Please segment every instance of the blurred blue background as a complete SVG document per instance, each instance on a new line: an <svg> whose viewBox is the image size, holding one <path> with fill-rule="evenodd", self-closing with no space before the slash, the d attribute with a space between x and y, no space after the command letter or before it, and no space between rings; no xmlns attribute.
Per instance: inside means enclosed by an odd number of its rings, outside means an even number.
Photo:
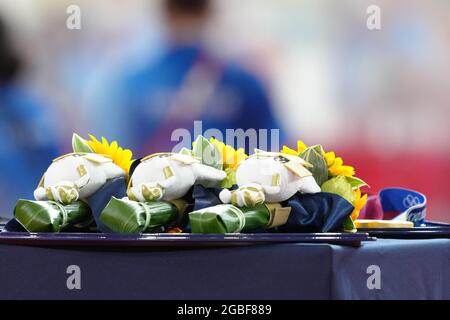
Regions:
<svg viewBox="0 0 450 320"><path fill-rule="evenodd" d="M372 193L385 186L401 186L415 189L429 196L429 215L432 219L450 221L450 200L446 186L450 176L450 145L449 141L450 95L450 2L443 0L356 1L293 0L191 1L186 5L178 1L58 0L0 0L1 37L0 66L2 73L0 87L0 214L9 217L17 197L30 197L43 172L55 156L69 151L72 132L108 137L133 150L136 157L171 148L170 135L174 127L192 129L193 120L203 120L203 128L281 128L282 142L294 146L298 138L309 144L322 143L326 150L334 150L357 169L357 175L370 183ZM374 4L381 8L381 30L370 30L366 27L367 7ZM81 9L81 30L69 30L66 26L68 5L78 5Z"/></svg>

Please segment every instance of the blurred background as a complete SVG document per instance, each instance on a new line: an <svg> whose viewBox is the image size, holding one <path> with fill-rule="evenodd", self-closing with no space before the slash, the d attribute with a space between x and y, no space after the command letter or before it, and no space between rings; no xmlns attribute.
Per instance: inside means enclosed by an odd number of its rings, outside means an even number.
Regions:
<svg viewBox="0 0 450 320"><path fill-rule="evenodd" d="M333 150L356 169L357 175L369 183L373 194L383 187L394 186L410 188L427 194L429 219L450 222L450 200L447 182L450 178L450 2L446 0L421 1L417 0L380 1L348 0L337 1L311 0L222 1L78 0L0 0L0 214L9 217L17 197L30 197L42 174L53 158L70 150L70 140L73 132L103 136L133 150L136 157L171 149L170 134L174 128L192 128L193 120L203 120L203 128L281 128L282 143L295 147L297 138L309 144L323 143L325 150ZM67 7L76 4L81 10L81 30L70 30L66 27ZM367 30L368 5L378 5L381 9L381 30Z"/></svg>

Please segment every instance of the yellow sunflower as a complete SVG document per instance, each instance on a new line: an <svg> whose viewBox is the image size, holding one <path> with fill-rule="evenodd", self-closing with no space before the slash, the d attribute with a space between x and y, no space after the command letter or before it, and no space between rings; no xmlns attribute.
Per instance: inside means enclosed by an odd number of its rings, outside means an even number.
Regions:
<svg viewBox="0 0 450 320"><path fill-rule="evenodd" d="M103 137L101 138L101 142L97 140L94 136L90 135L89 136L91 140L86 141L90 147L95 153L105 155L111 158L115 164L124 170L128 175L132 161L132 154L131 150L122 148L118 145L117 141L114 141L109 144L107 140Z"/></svg>
<svg viewBox="0 0 450 320"><path fill-rule="evenodd" d="M343 159L340 157L336 157L335 152L325 152L324 150L323 155L327 163L328 168L328 172L330 176L337 176L341 175L350 177L354 176L355 172L354 168L350 166L343 165ZM298 156L309 147L302 141L298 139L297 144L297 150L292 149L284 145L280 153L283 153L291 155Z"/></svg>
<svg viewBox="0 0 450 320"><path fill-rule="evenodd" d="M239 163L249 157L246 155L243 148L238 148L240 149L236 150L232 147L220 141L213 138L210 138L210 142L217 147L220 152L221 152L222 156L223 165L224 169L236 169Z"/></svg>
<svg viewBox="0 0 450 320"><path fill-rule="evenodd" d="M358 188L354 191L355 195L355 199L353 202L354 209L351 215L352 220L354 221L358 218L360 211L364 206L366 202L367 198L367 194L361 196L361 193L360 188Z"/></svg>
<svg viewBox="0 0 450 320"><path fill-rule="evenodd" d="M325 152L324 155L326 161L328 166L329 175L333 176L337 176L341 175L350 177L354 176L355 172L354 168L350 166L343 165L343 159L340 157L336 157L334 152Z"/></svg>

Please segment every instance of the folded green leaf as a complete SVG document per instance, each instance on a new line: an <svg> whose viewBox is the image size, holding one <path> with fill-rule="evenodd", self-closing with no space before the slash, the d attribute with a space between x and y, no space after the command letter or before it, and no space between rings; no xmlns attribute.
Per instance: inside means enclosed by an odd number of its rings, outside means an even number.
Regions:
<svg viewBox="0 0 450 320"><path fill-rule="evenodd" d="M78 153L93 153L93 151L86 141L86 140L79 136L78 134L74 133L72 139L72 144L73 152Z"/></svg>
<svg viewBox="0 0 450 320"><path fill-rule="evenodd" d="M224 169L223 168L223 164L222 155L219 149L213 144L203 136L199 135L193 143L193 148L192 152L195 157L201 159L202 163L220 170Z"/></svg>
<svg viewBox="0 0 450 320"><path fill-rule="evenodd" d="M347 180L350 184L352 188L352 189L356 189L363 186L368 186L366 182L365 182L361 179L354 177L349 177L347 176L346 178Z"/></svg>
<svg viewBox="0 0 450 320"><path fill-rule="evenodd" d="M300 154L301 158L313 165L313 167L308 169L312 174L316 181L320 187L324 182L328 180L328 169L326 161L323 155L323 149L321 145L315 145L308 148Z"/></svg>
<svg viewBox="0 0 450 320"><path fill-rule="evenodd" d="M113 197L100 215L100 219L107 227L116 232L131 234L146 232L158 227L169 225L172 222L178 217L179 212L175 205L169 202L164 201L148 202L142 202L120 199Z"/></svg>
<svg viewBox="0 0 450 320"><path fill-rule="evenodd" d="M63 205L53 201L42 201L24 200L22 199L17 201L14 211L14 215L17 221L29 232L58 232L62 231L67 227L79 224L89 220L92 216L91 211L88 205L80 200L67 205Z"/></svg>

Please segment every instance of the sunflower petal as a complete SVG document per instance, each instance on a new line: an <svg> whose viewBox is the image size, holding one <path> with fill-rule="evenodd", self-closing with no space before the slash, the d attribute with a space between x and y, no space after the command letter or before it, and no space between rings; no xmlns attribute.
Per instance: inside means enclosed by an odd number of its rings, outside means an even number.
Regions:
<svg viewBox="0 0 450 320"><path fill-rule="evenodd" d="M124 149L123 152L122 158L127 161L130 161L132 158L132 154L131 150L127 149Z"/></svg>
<svg viewBox="0 0 450 320"><path fill-rule="evenodd" d="M96 137L90 134L88 135L93 142L98 143L99 143L99 142Z"/></svg>
<svg viewBox="0 0 450 320"><path fill-rule="evenodd" d="M332 166L335 160L335 153L333 152L326 152L324 155L325 158L327 163L328 167Z"/></svg>
<svg viewBox="0 0 450 320"><path fill-rule="evenodd" d="M286 146L282 146L284 147L282 148L281 153L297 156L299 155L299 152L296 151Z"/></svg>
<svg viewBox="0 0 450 320"><path fill-rule="evenodd" d="M128 174L132 161L132 154L131 150L120 147L117 141L112 141L110 144L105 137L102 137L100 141L92 135L89 135L90 139L87 143L95 153L110 157L115 164L120 167Z"/></svg>
<svg viewBox="0 0 450 320"><path fill-rule="evenodd" d="M308 148L306 144L303 141L299 140L297 142L297 150L298 154L302 153L304 151Z"/></svg>

